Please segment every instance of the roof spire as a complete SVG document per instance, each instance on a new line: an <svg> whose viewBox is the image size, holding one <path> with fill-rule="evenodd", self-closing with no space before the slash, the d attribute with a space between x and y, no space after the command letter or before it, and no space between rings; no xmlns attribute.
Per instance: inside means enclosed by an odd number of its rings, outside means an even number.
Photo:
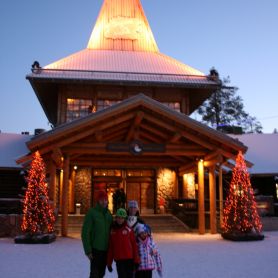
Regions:
<svg viewBox="0 0 278 278"><path fill-rule="evenodd" d="M109 50L136 51L159 52L158 48L143 10L140 0L104 0L102 7L88 43L87 47L88 49Z"/></svg>

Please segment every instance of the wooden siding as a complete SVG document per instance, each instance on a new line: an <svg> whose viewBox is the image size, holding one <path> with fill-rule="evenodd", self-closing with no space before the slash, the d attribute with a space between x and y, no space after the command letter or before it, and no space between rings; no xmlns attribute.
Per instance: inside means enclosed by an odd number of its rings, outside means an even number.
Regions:
<svg viewBox="0 0 278 278"><path fill-rule="evenodd" d="M84 85L61 85L59 90L59 94L58 101L59 99L57 115L58 113L58 120L57 125L59 125L66 122L67 104L67 98L86 99L90 99L93 101L93 105L96 105L98 99L104 100L123 100L138 94L142 93L149 97L161 102L179 102L181 107L181 112L187 115L190 113L189 106L189 95L187 89L175 88L167 88L145 87L124 86L94 85L96 86Z"/></svg>

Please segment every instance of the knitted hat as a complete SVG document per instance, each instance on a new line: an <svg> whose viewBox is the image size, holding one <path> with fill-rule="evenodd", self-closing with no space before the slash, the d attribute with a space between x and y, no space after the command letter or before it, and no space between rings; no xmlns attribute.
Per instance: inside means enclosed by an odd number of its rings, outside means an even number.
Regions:
<svg viewBox="0 0 278 278"><path fill-rule="evenodd" d="M138 204L136 200L130 200L128 203L128 208L137 208L138 210Z"/></svg>
<svg viewBox="0 0 278 278"><path fill-rule="evenodd" d="M138 224L136 227L136 234L139 235L141 234L139 233L146 232L147 234L146 226L143 224Z"/></svg>
<svg viewBox="0 0 278 278"><path fill-rule="evenodd" d="M124 218L124 220L127 216L127 213L125 209L121 208L119 208L116 213L116 216L119 217Z"/></svg>
<svg viewBox="0 0 278 278"><path fill-rule="evenodd" d="M148 233L146 234L151 235L151 230L150 226L146 224L140 224L142 223L136 225L136 235L138 235L143 232Z"/></svg>
<svg viewBox="0 0 278 278"><path fill-rule="evenodd" d="M108 196L106 192L102 190L100 190L97 195L97 201L102 200L108 200Z"/></svg>

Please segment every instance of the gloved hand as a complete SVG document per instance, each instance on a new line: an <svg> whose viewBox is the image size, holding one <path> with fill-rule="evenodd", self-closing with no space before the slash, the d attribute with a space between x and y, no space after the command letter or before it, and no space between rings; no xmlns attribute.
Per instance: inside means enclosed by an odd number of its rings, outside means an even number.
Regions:
<svg viewBox="0 0 278 278"><path fill-rule="evenodd" d="M162 271L161 270L157 270L159 277L162 277Z"/></svg>
<svg viewBox="0 0 278 278"><path fill-rule="evenodd" d="M112 266L107 266L108 271L110 272L114 271L113 270Z"/></svg>

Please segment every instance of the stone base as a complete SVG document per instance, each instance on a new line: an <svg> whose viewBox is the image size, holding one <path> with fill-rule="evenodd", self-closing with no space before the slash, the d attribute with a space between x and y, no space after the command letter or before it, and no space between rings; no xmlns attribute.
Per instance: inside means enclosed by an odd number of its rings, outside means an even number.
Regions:
<svg viewBox="0 0 278 278"><path fill-rule="evenodd" d="M263 234L259 234L250 232L251 233L221 233L221 235L224 239L234 241L253 241L262 240L264 239L264 235Z"/></svg>
<svg viewBox="0 0 278 278"><path fill-rule="evenodd" d="M51 233L49 234L31 235L21 235L17 236L14 238L14 242L18 244L48 244L56 240L56 236L55 233Z"/></svg>

